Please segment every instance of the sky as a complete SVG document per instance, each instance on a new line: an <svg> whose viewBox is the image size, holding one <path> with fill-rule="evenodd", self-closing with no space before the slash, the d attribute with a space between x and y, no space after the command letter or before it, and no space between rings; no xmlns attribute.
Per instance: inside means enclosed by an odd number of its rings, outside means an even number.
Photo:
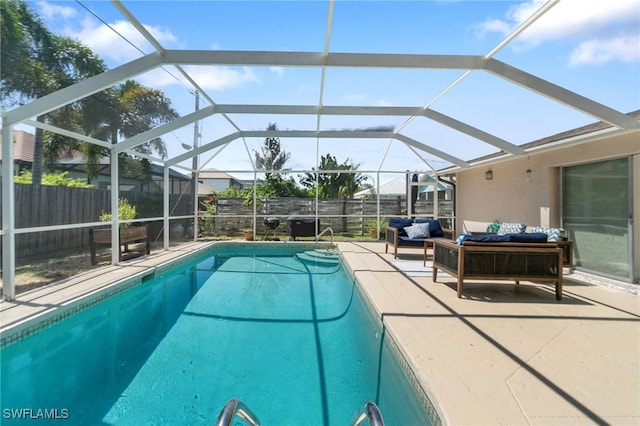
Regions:
<svg viewBox="0 0 640 426"><path fill-rule="evenodd" d="M546 2L538 0L516 1L336 1L331 15L327 1L148 1L121 2L165 49L246 50L322 52L327 44L329 52L488 55L518 26ZM349 68L328 68L323 80L321 69L298 67L183 66L217 104L257 104L395 106L430 107L435 110L518 145L591 123L596 119L481 71L473 71L440 98L443 91L464 74L464 70L397 70ZM509 44L496 51L492 57L624 113L640 109L640 0L562 0ZM29 3L51 31L77 39L97 53L112 69L155 50L110 1L34 1ZM287 167L296 170L314 167L319 156L329 153L341 161L349 160L372 177L381 169L381 184L397 176L385 172L447 167L449 163L432 155L411 150L398 141L379 139L348 139L328 140L281 138L282 148L292 155ZM394 117L324 116L319 125L323 131L384 126L402 130L403 134L467 161L497 151L494 147L425 118ZM200 122L200 145L235 132L235 126L245 130L263 130L274 121L283 130L316 130L318 118L311 115L235 115L224 117L217 115ZM141 84L164 91L180 115L192 113L196 105L192 89L170 65L135 77ZM263 139L245 139L200 157L200 167L239 171L251 169L250 155L261 146ZM171 157L186 152L182 145L194 144L193 125L164 136ZM328 17L332 16L330 37L327 41ZM200 107L208 103L201 97Z"/></svg>

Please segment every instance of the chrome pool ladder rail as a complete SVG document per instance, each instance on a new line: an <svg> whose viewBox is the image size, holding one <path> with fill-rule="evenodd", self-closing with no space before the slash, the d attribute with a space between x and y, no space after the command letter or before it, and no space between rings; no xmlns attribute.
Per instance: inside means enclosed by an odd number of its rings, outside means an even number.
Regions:
<svg viewBox="0 0 640 426"><path fill-rule="evenodd" d="M320 237L325 234L325 233L330 232L330 243L332 247L333 245L333 235L334 235L333 231L331 227L327 227L321 232L315 236L315 241L318 242Z"/></svg>
<svg viewBox="0 0 640 426"><path fill-rule="evenodd" d="M370 426L384 426L384 421L379 408L374 402L369 401L362 406L362 412L356 420L352 426L358 426L362 424L367 420L368 420Z"/></svg>
<svg viewBox="0 0 640 426"><path fill-rule="evenodd" d="M216 422L216 426L231 426L234 418L236 416L253 426L259 426L259 421L256 415L252 413L250 409L239 399L233 398L226 403L219 415Z"/></svg>

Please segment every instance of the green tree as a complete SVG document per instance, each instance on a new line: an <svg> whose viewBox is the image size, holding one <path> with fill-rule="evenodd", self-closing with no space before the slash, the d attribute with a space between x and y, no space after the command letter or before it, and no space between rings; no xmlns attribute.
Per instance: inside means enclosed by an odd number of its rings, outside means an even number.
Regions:
<svg viewBox="0 0 640 426"><path fill-rule="evenodd" d="M1 57L2 69L0 75L0 86L3 104L20 104L26 101L44 96L106 70L106 65L91 50L80 43L69 38L52 34L25 2L18 0L0 0L1 12ZM36 128L32 174L33 184L38 185L42 182L44 131ZM66 106L57 111L37 117L37 121L43 122L50 121L48 117L71 117L76 106L84 101L80 101Z"/></svg>
<svg viewBox="0 0 640 426"><path fill-rule="evenodd" d="M171 107L171 101L159 90L148 88L133 80L129 80L120 85L102 92L88 99L77 112L66 119L76 122L66 124L72 126L81 126L85 133L95 138L109 141L115 144L122 137L127 138L151 129L159 124L171 121L180 115ZM82 152L89 179L97 177L100 159L108 154L107 149L90 143L74 141L61 135L51 134L47 144L47 160L51 163L62 156L65 151L74 150ZM122 175L135 174L150 176L151 166L147 159L137 159L125 154L120 154L120 168ZM134 148L135 151L147 154L157 153L163 160L167 155L166 146L161 138L156 138Z"/></svg>
<svg viewBox="0 0 640 426"><path fill-rule="evenodd" d="M317 170L313 168L314 172L306 174L300 177L300 181L301 185L311 190L318 188L318 193L321 198L351 198L361 187L368 178L357 171L359 164L353 164L349 158L342 163L338 163L336 157L329 154L322 156Z"/></svg>
<svg viewBox="0 0 640 426"><path fill-rule="evenodd" d="M172 107L171 100L166 97L162 91L146 87L133 80L129 80L111 90L112 97L108 103L114 108L105 114L107 121L103 123L99 122L94 123L96 130L104 129L110 133L109 139L113 144L117 143L119 137L128 138L151 129L163 123L170 122L180 116ZM151 170L151 166L148 160L143 158L138 161L127 155L121 155L122 168L123 172L138 173L149 178ZM167 150L163 140L159 138L155 138L134 148L135 151L145 154L157 153L164 160L167 156ZM92 146L85 146L85 156L90 164L96 164L100 157L92 157Z"/></svg>
<svg viewBox="0 0 640 426"><path fill-rule="evenodd" d="M84 188L92 188L93 186L87 183L85 178L71 178L67 177L68 171L59 172L60 173L43 174L42 179L42 185L71 187ZM30 171L24 170L19 175L14 177L14 182L21 184L32 184L32 175Z"/></svg>
<svg viewBox="0 0 640 426"><path fill-rule="evenodd" d="M306 195L306 192L297 185L295 179L292 177L286 178L278 173L271 173L263 184L258 187L258 194L260 194L262 198L275 197L301 197Z"/></svg>
<svg viewBox="0 0 640 426"><path fill-rule="evenodd" d="M170 122L180 116L171 106L171 100L166 97L162 91L146 87L133 80L128 80L116 88L118 107L118 114L115 123L111 123L112 139L113 144L117 139L116 131L122 136L127 138L151 129L162 123ZM136 150L141 153L150 154L155 151L164 159L167 155L166 147L160 138L156 138L146 143L138 146Z"/></svg>
<svg viewBox="0 0 640 426"><path fill-rule="evenodd" d="M272 171L279 171L283 170L286 163L290 157L290 153L288 153L281 148L280 139L276 137L266 137L260 152L255 151L255 165L257 169L266 170L265 176L265 180L268 181ZM277 123L269 123L266 131L277 131Z"/></svg>
<svg viewBox="0 0 640 426"><path fill-rule="evenodd" d="M308 195L306 191L298 186L293 177L285 178L280 173L272 173L266 181L255 186L256 198L259 200L266 198L281 197L305 197ZM220 197L239 198L244 198L246 204L252 204L253 200L254 186L249 186L242 189L233 186L220 193Z"/></svg>
<svg viewBox="0 0 640 426"><path fill-rule="evenodd" d="M76 41L50 33L34 12L22 0L1 0L2 66L0 76L0 86L3 104L19 104L48 94L105 71L107 67L103 61L87 47ZM179 117L169 101L161 91L147 88L132 80L108 89L38 117L38 121L50 123L59 127L83 133L96 138L117 143L119 137L129 137ZM44 159L48 165L69 152L80 151L84 158L89 179L97 176L99 160L109 153L104 147L77 141L61 135L36 129L33 168L33 184L40 184ZM149 176L151 167L147 160L140 161L126 155L121 155L121 170L123 174L138 173ZM144 154L156 152L164 159L167 154L166 146L159 137L133 149Z"/></svg>

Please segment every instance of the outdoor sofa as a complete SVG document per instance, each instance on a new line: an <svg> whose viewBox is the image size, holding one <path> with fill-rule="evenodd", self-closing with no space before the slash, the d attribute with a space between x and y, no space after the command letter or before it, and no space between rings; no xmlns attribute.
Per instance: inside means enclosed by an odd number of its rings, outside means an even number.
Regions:
<svg viewBox="0 0 640 426"><path fill-rule="evenodd" d="M563 249L559 248L557 242L547 242L547 235L543 233L521 233L519 234L489 235L461 235L456 242L452 241L438 240L434 242L433 268L432 277L436 283L438 270L443 270L457 279L457 297L462 298L465 280L500 280L515 281L517 285L521 280L555 284L555 293L557 301L562 299L563 265Z"/></svg>
<svg viewBox="0 0 640 426"><path fill-rule="evenodd" d="M565 234L565 230L561 228L545 227L533 226L529 228L523 223L501 223L496 221L488 227L486 232L469 232L468 235L478 236L479 235L485 235L489 236L496 235L498 236L512 234L523 234L529 229L531 233L543 233L547 235L547 242L555 244L563 250L563 267L573 269L573 242L568 239Z"/></svg>
<svg viewBox="0 0 640 426"><path fill-rule="evenodd" d="M394 259L397 258L398 248L403 247L424 248L425 250L433 247L433 243L438 240L453 240L454 236L453 229L443 228L437 219L415 219L409 218L391 217L386 228L385 241L385 253L388 253L389 247L393 247ZM415 228L419 232L409 235L407 231L411 232ZM427 230L421 234L419 231L423 231Z"/></svg>

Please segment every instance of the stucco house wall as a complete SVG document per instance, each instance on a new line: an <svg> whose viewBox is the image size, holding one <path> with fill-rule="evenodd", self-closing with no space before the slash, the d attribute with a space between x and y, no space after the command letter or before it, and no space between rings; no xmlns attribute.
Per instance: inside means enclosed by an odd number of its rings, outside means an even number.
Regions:
<svg viewBox="0 0 640 426"><path fill-rule="evenodd" d="M632 156L632 184L633 216L635 220L633 240L634 254L634 276L640 276L640 130L621 135L606 137L552 151L536 153L518 158L501 161L493 160L485 165L457 172L457 213L456 228L458 232L471 231L484 231L492 221L525 223L529 226L561 226L561 167ZM492 173L492 179L487 180L485 174L490 169ZM528 168L532 172L527 175Z"/></svg>

